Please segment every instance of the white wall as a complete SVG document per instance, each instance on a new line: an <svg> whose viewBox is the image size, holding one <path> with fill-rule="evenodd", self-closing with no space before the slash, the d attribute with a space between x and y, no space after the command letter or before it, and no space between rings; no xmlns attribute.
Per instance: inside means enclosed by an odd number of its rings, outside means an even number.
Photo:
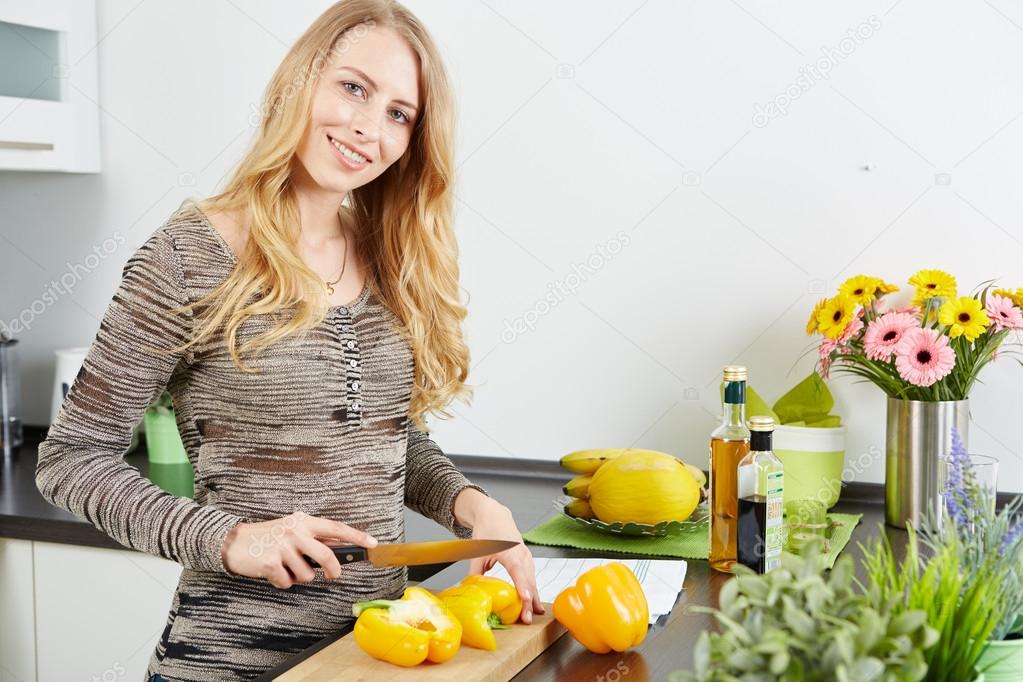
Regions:
<svg viewBox="0 0 1023 682"><path fill-rule="evenodd" d="M473 353L476 402L448 423L434 420L435 438L449 452L550 459L582 447L635 445L671 451L695 463L705 463L707 436L717 420L717 384L721 365L737 361L749 365L753 384L771 400L806 374L813 362L802 327L815 300L853 273L872 273L900 283L921 266L948 269L966 290L989 277L1023 287L1023 198L1020 160L1023 147L1023 10L1007 0L966 2L909 0L849 2L582 2L409 0L444 48L458 89L461 113L458 231L471 313L466 329ZM90 343L127 257L187 195L210 195L243 150L264 85L288 46L328 2L99 1L98 29L104 172L98 176L0 173L4 317L13 317L42 295L49 282L118 231L127 241L42 314L23 337L27 422L47 422L54 348ZM1007 358L990 367L973 396L972 449L1002 458L1001 489L1023 491L1023 453L1016 422L1023 369ZM848 456L883 451L884 400L879 390L840 379L830 383L849 428ZM799 91L782 116L753 115L791 87ZM529 317L531 330L510 336L506 325ZM859 479L883 481L880 458ZM828 78L808 72L821 59Z"/></svg>

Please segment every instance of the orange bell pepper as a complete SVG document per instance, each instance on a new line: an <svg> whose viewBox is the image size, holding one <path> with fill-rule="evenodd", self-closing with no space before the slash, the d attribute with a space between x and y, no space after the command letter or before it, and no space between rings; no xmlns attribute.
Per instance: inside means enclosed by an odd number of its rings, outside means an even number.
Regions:
<svg viewBox="0 0 1023 682"><path fill-rule="evenodd" d="M642 642L646 635L649 622L649 606L641 585L633 572L622 563L616 562L593 568L580 575L574 586L567 587L558 594L553 604L553 614L556 620L566 627L576 640L592 652L604 654L612 650L621 652Z"/></svg>

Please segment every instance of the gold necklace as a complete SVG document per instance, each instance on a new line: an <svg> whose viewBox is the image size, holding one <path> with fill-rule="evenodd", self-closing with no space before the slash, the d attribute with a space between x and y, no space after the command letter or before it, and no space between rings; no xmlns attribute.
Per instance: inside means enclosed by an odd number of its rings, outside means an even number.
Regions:
<svg viewBox="0 0 1023 682"><path fill-rule="evenodd" d="M333 281L325 281L328 296L333 295L335 291L334 286L339 283L343 276L346 268L347 256L347 237L343 233L344 243L344 248L343 261L340 275Z"/></svg>

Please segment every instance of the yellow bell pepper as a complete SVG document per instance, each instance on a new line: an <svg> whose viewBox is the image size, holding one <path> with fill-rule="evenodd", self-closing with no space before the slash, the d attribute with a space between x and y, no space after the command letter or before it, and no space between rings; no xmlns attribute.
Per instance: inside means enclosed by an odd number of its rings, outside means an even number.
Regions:
<svg viewBox="0 0 1023 682"><path fill-rule="evenodd" d="M649 621L649 606L641 585L633 572L624 564L616 562L593 568L580 575L574 586L567 587L558 594L553 604L553 613L556 620L566 627L576 640L592 652L607 653L612 650L621 652L642 642L646 635Z"/></svg>
<svg viewBox="0 0 1023 682"><path fill-rule="evenodd" d="M472 647L491 651L496 650L496 640L493 633L493 629L504 629L508 627L502 624L497 614L492 613L493 599L487 591L477 585L467 584L460 584L441 591L439 596L443 604L462 624L462 643Z"/></svg>
<svg viewBox="0 0 1023 682"><path fill-rule="evenodd" d="M523 605L522 601L513 585L503 580L489 576L476 574L465 577L460 583L464 585L469 584L479 586L490 594L493 600L492 611L498 615L502 624L510 625L518 621L521 614Z"/></svg>
<svg viewBox="0 0 1023 682"><path fill-rule="evenodd" d="M461 644L462 628L460 621L430 591L417 587L407 587L401 600L374 600L353 604L353 615L357 618L354 628L354 640L364 651L375 658L405 667L412 667L426 660L436 663L447 661L456 654Z"/></svg>

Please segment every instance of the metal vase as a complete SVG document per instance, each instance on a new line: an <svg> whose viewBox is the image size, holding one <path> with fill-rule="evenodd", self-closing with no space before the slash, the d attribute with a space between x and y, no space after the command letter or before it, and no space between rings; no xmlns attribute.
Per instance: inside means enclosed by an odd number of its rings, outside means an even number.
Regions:
<svg viewBox="0 0 1023 682"><path fill-rule="evenodd" d="M969 400L926 402L889 398L887 405L885 502L886 524L904 529L910 521L917 528L928 506L936 513L940 510L941 496L944 485L944 468L942 461L952 450L952 428L957 427L964 445L968 447Z"/></svg>

